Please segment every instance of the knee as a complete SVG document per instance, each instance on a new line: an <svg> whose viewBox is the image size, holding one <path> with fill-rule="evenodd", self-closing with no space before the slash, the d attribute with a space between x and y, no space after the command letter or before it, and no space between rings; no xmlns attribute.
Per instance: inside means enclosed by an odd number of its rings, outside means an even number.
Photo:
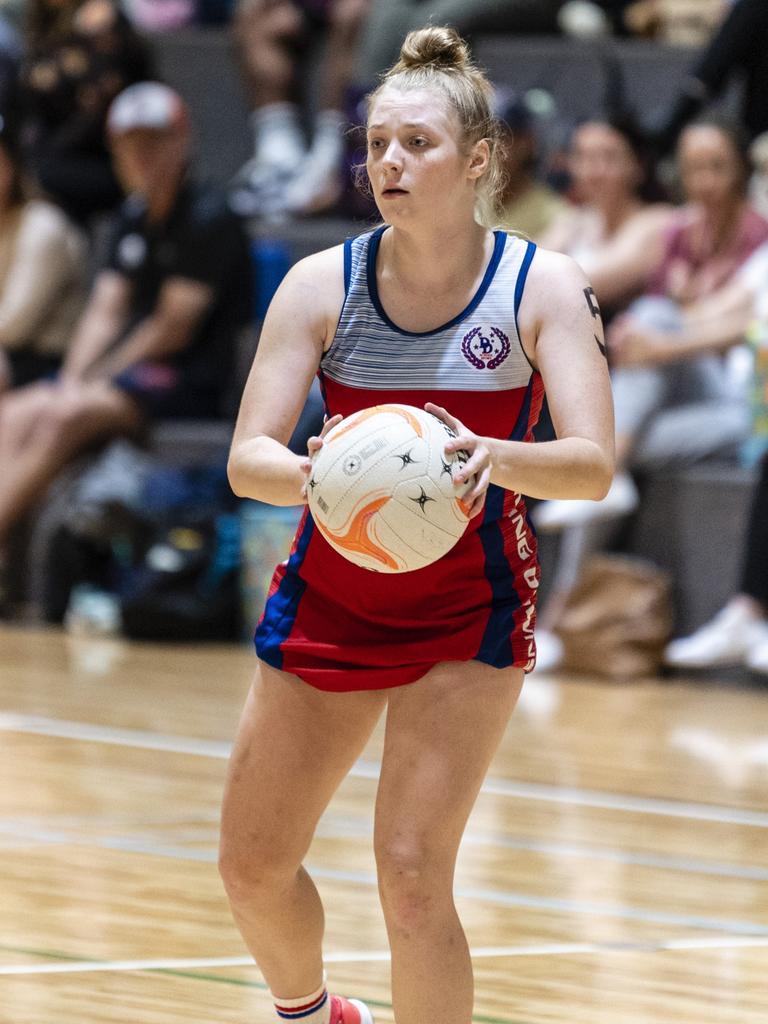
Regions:
<svg viewBox="0 0 768 1024"><path fill-rule="evenodd" d="M377 844L376 856L380 897L388 927L408 933L421 927L440 913L445 905L452 905L452 886L453 868L446 858L419 840L399 838Z"/></svg>
<svg viewBox="0 0 768 1024"><path fill-rule="evenodd" d="M225 889L231 903L236 906L257 903L276 898L293 883L302 860L293 856L278 840L271 837L267 831L250 833L246 838L235 832L231 833L224 829L221 838L218 862L218 869Z"/></svg>

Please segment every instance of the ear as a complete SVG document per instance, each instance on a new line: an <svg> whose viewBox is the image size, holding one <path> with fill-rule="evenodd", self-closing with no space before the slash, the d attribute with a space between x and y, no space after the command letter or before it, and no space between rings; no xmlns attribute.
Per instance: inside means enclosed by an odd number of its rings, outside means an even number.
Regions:
<svg viewBox="0 0 768 1024"><path fill-rule="evenodd" d="M485 174L490 165L491 153L489 143L487 139L481 139L473 145L469 155L468 176L470 179L477 180Z"/></svg>

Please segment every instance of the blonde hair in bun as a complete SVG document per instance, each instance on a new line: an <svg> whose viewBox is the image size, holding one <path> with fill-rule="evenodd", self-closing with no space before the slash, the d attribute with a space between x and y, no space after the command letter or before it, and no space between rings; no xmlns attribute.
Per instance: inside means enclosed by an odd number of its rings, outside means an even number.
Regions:
<svg viewBox="0 0 768 1024"><path fill-rule="evenodd" d="M442 92L458 119L462 135L462 148L468 152L479 140L486 140L490 150L489 168L477 184L476 220L490 228L495 227L499 220L500 202L506 178L499 123L492 113L493 87L483 72L474 64L467 44L452 26L429 26L409 33L403 42L398 61L382 75L381 84L368 96L367 107L369 113L380 93L388 87L403 89L436 88Z"/></svg>

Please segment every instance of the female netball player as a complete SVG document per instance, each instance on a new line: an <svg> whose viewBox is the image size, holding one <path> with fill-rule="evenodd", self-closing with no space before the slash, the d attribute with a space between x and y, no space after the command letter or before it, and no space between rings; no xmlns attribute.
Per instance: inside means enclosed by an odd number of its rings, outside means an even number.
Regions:
<svg viewBox="0 0 768 1024"><path fill-rule="evenodd" d="M257 358L246 387L231 453L230 479L237 494L282 506L303 502L309 462L285 448L316 371L320 373L331 423L360 409L388 401L424 405L459 432L450 446L472 453L462 475L475 478L471 526L452 552L429 567L402 575L372 573L350 564L330 548L305 513L289 561L278 567L256 636L259 670L247 701L230 765L223 811L221 871L237 923L271 990L278 1018L312 1024L371 1024L371 1011L361 1003L326 993L322 956L323 908L303 862L319 818L386 708L386 732L375 811L375 848L381 899L391 948L392 996L397 1024L470 1024L473 1002L472 961L451 895L454 865L464 826L534 657L533 628L538 569L522 496L601 499L613 475L612 408L598 306L588 283L573 261L487 227L499 178L488 82L470 62L465 44L451 29L432 27L408 35L398 61L368 100L367 170L384 226L297 264L284 280L267 315ZM529 444L545 387L558 440ZM322 446L322 436L310 441L310 453Z"/></svg>

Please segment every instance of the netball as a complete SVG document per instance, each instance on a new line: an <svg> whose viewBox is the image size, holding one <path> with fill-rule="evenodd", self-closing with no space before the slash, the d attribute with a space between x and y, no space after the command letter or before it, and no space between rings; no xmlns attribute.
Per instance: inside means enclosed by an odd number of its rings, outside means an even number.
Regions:
<svg viewBox="0 0 768 1024"><path fill-rule="evenodd" d="M373 406L348 417L327 434L323 447L315 456L307 487L308 503L315 523L329 544L348 560L361 567L379 572L400 573L424 568L446 554L462 536L470 519L464 497L472 486L473 480L458 484L454 475L467 458L464 452L445 454L445 444L455 434L443 421L419 408L400 404Z"/></svg>

